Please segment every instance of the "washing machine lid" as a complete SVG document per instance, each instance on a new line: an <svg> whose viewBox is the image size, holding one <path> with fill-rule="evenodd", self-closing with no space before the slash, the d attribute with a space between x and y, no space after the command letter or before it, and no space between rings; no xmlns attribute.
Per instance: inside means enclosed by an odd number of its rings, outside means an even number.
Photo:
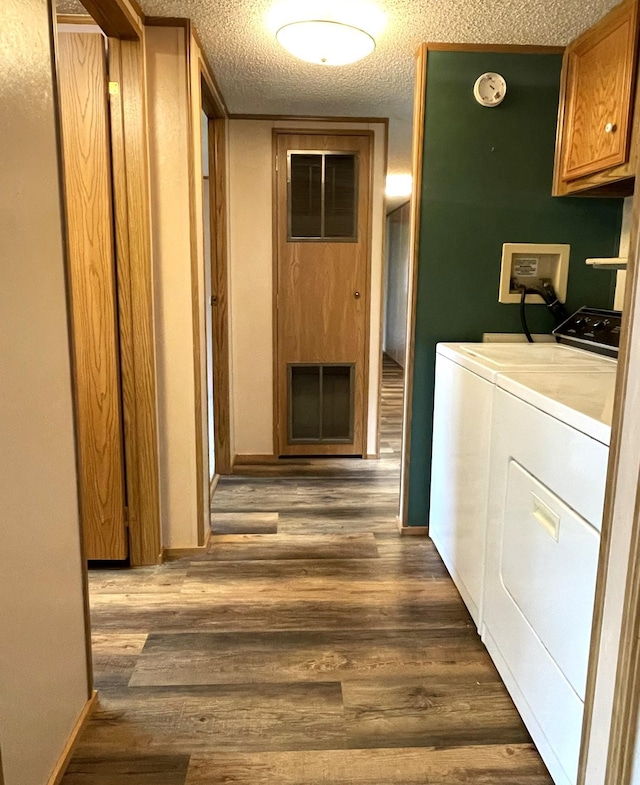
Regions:
<svg viewBox="0 0 640 785"><path fill-rule="evenodd" d="M531 344L517 342L491 343L441 343L437 345L437 353L450 359L469 370L494 383L498 374L513 371L539 370L542 366L551 371L560 369L570 372L587 369L594 372L615 371L616 363L614 359L600 356L584 350L548 342Z"/></svg>
<svg viewBox="0 0 640 785"><path fill-rule="evenodd" d="M608 446L610 441L615 389L615 371L608 372L588 370L576 371L555 371L551 373L542 370L537 371L519 372L509 372L498 375L496 382L497 386L575 429Z"/></svg>

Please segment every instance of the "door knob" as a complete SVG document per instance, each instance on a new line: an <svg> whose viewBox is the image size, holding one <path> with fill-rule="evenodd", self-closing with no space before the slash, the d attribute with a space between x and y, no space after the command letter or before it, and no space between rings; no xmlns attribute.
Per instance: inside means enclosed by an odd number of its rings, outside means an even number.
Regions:
<svg viewBox="0 0 640 785"><path fill-rule="evenodd" d="M357 291L354 293L354 297L357 299L361 298L360 297L360 293L361 292Z"/></svg>
<svg viewBox="0 0 640 785"><path fill-rule="evenodd" d="M615 131L616 129L616 124L610 122L605 125L605 129L604 129L606 133L611 133Z"/></svg>

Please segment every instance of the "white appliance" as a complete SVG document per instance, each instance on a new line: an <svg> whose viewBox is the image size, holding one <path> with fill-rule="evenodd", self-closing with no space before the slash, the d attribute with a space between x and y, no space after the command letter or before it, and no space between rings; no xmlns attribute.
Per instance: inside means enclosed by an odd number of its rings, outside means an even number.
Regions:
<svg viewBox="0 0 640 785"><path fill-rule="evenodd" d="M585 351L551 343L522 344L518 343L439 344L437 348L429 533L479 630L482 622L482 605L488 489L489 485L491 422L497 378L499 374L514 370L527 371L542 370L552 376L561 369L573 374L589 370L600 372L615 369L615 361Z"/></svg>
<svg viewBox="0 0 640 785"><path fill-rule="evenodd" d="M599 545L614 398L616 360L621 327L621 313L583 307L553 332L564 345L440 345L437 362L430 533L481 631L482 638L556 784L576 785Z"/></svg>
<svg viewBox="0 0 640 785"><path fill-rule="evenodd" d="M574 785L576 781L602 517L616 372L585 370L555 372L510 372L497 376L491 427L491 461L481 635L483 640L556 785Z"/></svg>

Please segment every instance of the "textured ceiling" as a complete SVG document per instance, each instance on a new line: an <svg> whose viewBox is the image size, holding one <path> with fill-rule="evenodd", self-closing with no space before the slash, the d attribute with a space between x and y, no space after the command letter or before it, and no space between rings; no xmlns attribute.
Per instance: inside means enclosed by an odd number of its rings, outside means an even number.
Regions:
<svg viewBox="0 0 640 785"><path fill-rule="evenodd" d="M153 16L186 17L194 21L211 66L232 113L303 114L341 116L386 116L390 118L390 171L409 171L414 64L412 55L420 42L448 42L565 45L599 18L619 0L378 0L376 5L387 13L387 24L383 32L376 36L377 46L373 54L356 64L336 68L310 65L300 62L280 48L265 24L271 0L140 0L144 13ZM58 0L59 9L68 12L78 11L77 0Z"/></svg>

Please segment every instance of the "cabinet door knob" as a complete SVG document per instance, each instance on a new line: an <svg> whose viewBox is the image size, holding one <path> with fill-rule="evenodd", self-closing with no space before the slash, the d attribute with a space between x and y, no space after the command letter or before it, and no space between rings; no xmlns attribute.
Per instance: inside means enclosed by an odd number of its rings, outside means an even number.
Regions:
<svg viewBox="0 0 640 785"><path fill-rule="evenodd" d="M615 123L610 122L605 125L605 129L604 129L606 133L610 133L615 132L617 127Z"/></svg>
<svg viewBox="0 0 640 785"><path fill-rule="evenodd" d="M355 293L354 291L354 296L356 299L360 298L360 293L361 292L357 291Z"/></svg>

